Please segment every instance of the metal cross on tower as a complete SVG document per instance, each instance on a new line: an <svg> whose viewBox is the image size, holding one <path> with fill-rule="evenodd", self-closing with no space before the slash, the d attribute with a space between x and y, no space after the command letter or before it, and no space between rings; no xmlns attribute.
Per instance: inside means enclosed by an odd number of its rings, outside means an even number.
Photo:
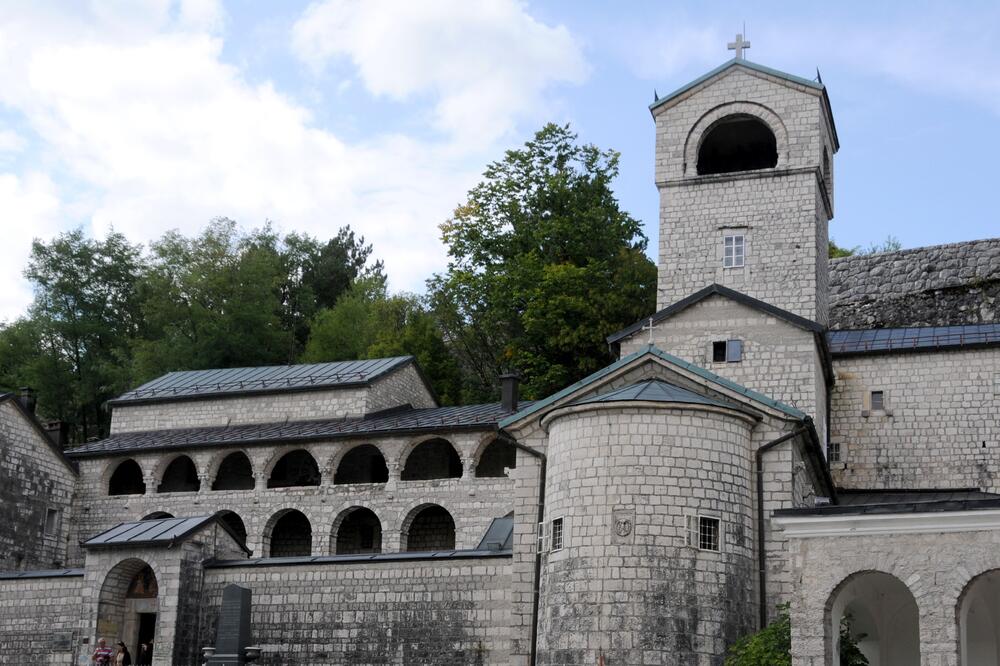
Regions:
<svg viewBox="0 0 1000 666"><path fill-rule="evenodd" d="M737 34L734 42L728 43L727 48L735 51L735 59L743 59L744 57L743 53L744 49L749 49L752 44L748 41L743 41L743 34Z"/></svg>

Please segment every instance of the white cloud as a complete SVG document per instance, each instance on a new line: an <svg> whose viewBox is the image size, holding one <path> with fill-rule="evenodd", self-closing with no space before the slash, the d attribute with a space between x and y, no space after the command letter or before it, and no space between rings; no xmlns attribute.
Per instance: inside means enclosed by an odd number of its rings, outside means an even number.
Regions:
<svg viewBox="0 0 1000 666"><path fill-rule="evenodd" d="M36 6L20 12L0 8L0 103L19 112L42 145L46 167L59 174L58 187L46 176L9 174L0 183L0 203L30 223L5 246L3 259L8 279L15 279L26 261L32 236L46 236L82 223L101 236L111 225L134 241L149 241L172 227L194 234L212 217L225 214L251 226L272 218L282 228L328 237L346 223L365 236L385 262L394 288L420 289L425 278L445 265L437 227L477 178L485 157L452 135L433 142L385 132L349 143L318 125L311 110L268 83L250 83L238 68L222 61L224 18L216 3L148 1L141 5L125 2L74 15L61 7ZM555 44L518 57L519 63L490 76L490 83L512 88L517 101L463 126L493 133L507 128L539 98L555 75L523 71L531 58L550 58L538 68L553 66ZM480 105L503 106L505 91L476 87L475 81L444 85L445 74L424 79L433 99L440 96L439 118L474 114ZM515 16L522 28L567 44L566 30L535 25L517 6L498 4L492 16ZM0 302L0 318L11 318L24 309L26 285L15 298ZM578 53L565 61L578 68ZM389 89L400 90L398 83L383 82Z"/></svg>
<svg viewBox="0 0 1000 666"><path fill-rule="evenodd" d="M13 130L6 130L0 129L0 153L17 153L21 152L25 149L26 145L25 139Z"/></svg>
<svg viewBox="0 0 1000 666"><path fill-rule="evenodd" d="M401 3L390 0L326 0L311 5L293 28L293 46L301 58L319 70L335 58L348 58L356 67L368 92L401 101L429 92L437 97L433 117L437 128L467 142L488 143L510 131L517 119L536 111L546 88L555 82L579 83L588 72L580 46L564 26L547 26L532 18L521 4L512 0L492 0L472 2L465 0L433 0Z"/></svg>

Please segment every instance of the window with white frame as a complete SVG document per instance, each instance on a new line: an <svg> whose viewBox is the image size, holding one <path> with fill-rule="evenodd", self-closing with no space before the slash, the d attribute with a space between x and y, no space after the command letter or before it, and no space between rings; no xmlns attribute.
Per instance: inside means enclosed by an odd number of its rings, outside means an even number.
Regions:
<svg viewBox="0 0 1000 666"><path fill-rule="evenodd" d="M829 442L828 447L828 461L831 463L837 463L842 462L842 446L840 442Z"/></svg>
<svg viewBox="0 0 1000 666"><path fill-rule="evenodd" d="M687 516L686 543L690 547L717 552L721 550L721 520L716 517L691 514Z"/></svg>
<svg viewBox="0 0 1000 666"><path fill-rule="evenodd" d="M551 550L556 551L561 550L564 546L564 522L562 517L552 519L551 538Z"/></svg>
<svg viewBox="0 0 1000 666"><path fill-rule="evenodd" d="M743 267L745 263L745 236L741 234L737 235L728 235L724 236L724 255L723 262L724 268L734 268Z"/></svg>

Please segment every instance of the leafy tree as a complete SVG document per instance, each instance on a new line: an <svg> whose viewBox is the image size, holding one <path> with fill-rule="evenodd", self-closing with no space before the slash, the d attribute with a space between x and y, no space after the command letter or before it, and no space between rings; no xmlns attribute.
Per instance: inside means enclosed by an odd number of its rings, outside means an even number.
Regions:
<svg viewBox="0 0 1000 666"><path fill-rule="evenodd" d="M848 614L841 618L839 629L838 644L838 648L840 656L840 666L869 666L869 662L859 648L857 642L865 637L865 635L854 635L852 624L852 617Z"/></svg>
<svg viewBox="0 0 1000 666"><path fill-rule="evenodd" d="M837 258L856 255L867 255L880 253L897 251L902 249L902 244L897 237L890 235L882 243L873 243L863 250L860 246L848 248L838 246L833 239L829 239L829 258Z"/></svg>
<svg viewBox="0 0 1000 666"><path fill-rule="evenodd" d="M791 666L791 627L789 613L789 604L778 605L776 618L766 627L758 632L739 639L729 650L725 662L725 666ZM840 619L839 638L840 666L868 666L869 662L858 647L857 641L864 636L855 637L852 630L852 621L848 614Z"/></svg>
<svg viewBox="0 0 1000 666"><path fill-rule="evenodd" d="M656 268L643 253L647 245L639 222L620 208L610 184L618 174L618 153L576 143L577 137L567 126L548 124L520 149L508 151L503 160L488 165L483 181L468 193L468 198L441 227L450 258L446 274L434 276L428 283L432 306L450 347L458 354L468 378L467 399L482 399L495 395L498 373L510 367L521 371L525 377L525 397L541 397L596 370L613 360L605 341L606 335L643 317L655 307Z"/></svg>
<svg viewBox="0 0 1000 666"><path fill-rule="evenodd" d="M830 238L828 242L828 255L830 259L851 256L857 254L860 248L856 246L852 248L848 248L839 246L835 243L834 239Z"/></svg>

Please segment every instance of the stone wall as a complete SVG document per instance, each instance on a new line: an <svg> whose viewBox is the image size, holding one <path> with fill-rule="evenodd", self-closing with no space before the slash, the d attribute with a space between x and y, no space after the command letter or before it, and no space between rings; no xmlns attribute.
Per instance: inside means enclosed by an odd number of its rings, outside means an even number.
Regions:
<svg viewBox="0 0 1000 666"><path fill-rule="evenodd" d="M656 181L661 193L658 307L662 308L714 282L722 284L821 323L826 323L825 297L818 291L826 268L827 221L832 215L832 193L827 193L822 171L824 149L832 156L832 138L819 90L760 73L734 68L721 77L695 88L656 110ZM717 120L736 114L752 115L768 125L776 136L778 159L776 168L709 176L696 175L697 150L703 136ZM746 267L722 268L723 235L742 234L746 237Z"/></svg>
<svg viewBox="0 0 1000 666"><path fill-rule="evenodd" d="M1000 348L900 354L844 356L833 359L837 382L832 393L832 442L841 444L841 463L831 464L837 484L850 488L945 488L976 487L995 492L1000 490L1000 441L997 430L997 415L1000 411ZM866 411L865 396L874 390L884 391L886 411Z"/></svg>
<svg viewBox="0 0 1000 666"><path fill-rule="evenodd" d="M1000 321L1000 238L996 238L836 259L830 262L831 328L857 329L914 326L940 326Z"/></svg>
<svg viewBox="0 0 1000 666"><path fill-rule="evenodd" d="M432 664L436 666L509 665L510 652L510 558L503 556L472 559L451 559L355 564L341 563L286 566L244 566L206 569L200 641L204 646L214 644L223 587L233 582L252 590L252 641L264 647L263 666L306 666L315 664L396 665Z"/></svg>
<svg viewBox="0 0 1000 666"><path fill-rule="evenodd" d="M70 465L46 438L11 400L0 402L0 571L55 568L63 566L66 559L68 525L71 521L72 501L77 477ZM46 530L47 517L50 525Z"/></svg>
<svg viewBox="0 0 1000 666"><path fill-rule="evenodd" d="M371 509L381 521L383 552L399 551L402 526L418 508L435 503L447 509L456 522L456 548L475 548L493 519L512 511L513 482L506 478L475 478L475 464L492 435L487 432L438 433L452 443L463 461L464 477L418 481L400 481L400 472L410 451L431 436L329 441L295 446L265 445L242 448L204 448L182 451L141 453L132 457L144 471L147 491L144 495L108 496L108 478L124 457L80 459L79 517L76 523L75 538L83 539L123 521L140 519L155 512L166 512L176 516L201 515L221 510L233 511L239 515L248 530L248 545L258 557L266 554L267 536L277 514L292 507L305 514L312 526L312 552L317 555L331 554L336 535L332 532L342 513L357 505ZM336 468L346 452L362 444L373 444L383 452L389 467L388 483L333 484ZM323 476L319 486L266 488L270 470L283 454L303 447L315 458ZM257 482L255 490L210 490L220 463L227 455L241 450L249 456ZM199 492L155 493L165 467L179 455L190 455L202 480Z"/></svg>
<svg viewBox="0 0 1000 666"><path fill-rule="evenodd" d="M377 380L368 388L366 400L366 413L370 413L399 406L408 404L415 408L432 408L438 405L420 374L415 363L410 363Z"/></svg>
<svg viewBox="0 0 1000 666"><path fill-rule="evenodd" d="M81 591L84 579L81 572L75 575L40 576L28 578L8 578L0 576L0 666L22 666L29 664L76 664L81 651L84 628Z"/></svg>

